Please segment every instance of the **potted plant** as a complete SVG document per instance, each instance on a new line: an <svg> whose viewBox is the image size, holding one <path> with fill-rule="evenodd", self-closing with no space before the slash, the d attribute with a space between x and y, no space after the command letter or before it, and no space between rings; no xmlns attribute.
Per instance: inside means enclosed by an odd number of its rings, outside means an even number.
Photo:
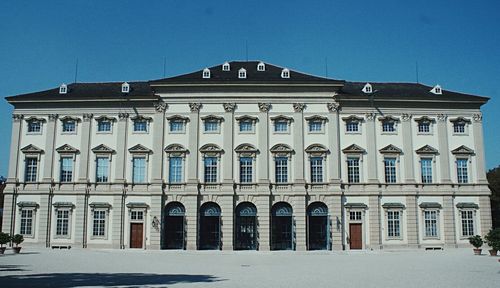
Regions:
<svg viewBox="0 0 500 288"><path fill-rule="evenodd" d="M13 248L14 253L19 253L21 249L22 248L17 246L22 243L24 240L24 239L23 235L19 234L17 234L12 237L12 241L17 245Z"/></svg>
<svg viewBox="0 0 500 288"><path fill-rule="evenodd" d="M495 228L497 229L491 229L485 237L485 241L490 248L489 252L491 256L496 256L498 252L499 249L500 251L500 228Z"/></svg>
<svg viewBox="0 0 500 288"><path fill-rule="evenodd" d="M10 235L6 233L2 232L0 232L0 254L4 254L6 247L3 246L8 243L11 239Z"/></svg>
<svg viewBox="0 0 500 288"><path fill-rule="evenodd" d="M480 235L477 235L469 237L469 241L471 245L475 247L475 249L473 249L475 255L481 255L482 249L479 248L483 245L483 241Z"/></svg>

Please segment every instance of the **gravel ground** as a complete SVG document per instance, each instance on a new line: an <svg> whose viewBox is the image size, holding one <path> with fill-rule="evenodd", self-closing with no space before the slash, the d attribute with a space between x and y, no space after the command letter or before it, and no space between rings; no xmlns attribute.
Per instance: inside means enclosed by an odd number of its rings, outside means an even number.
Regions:
<svg viewBox="0 0 500 288"><path fill-rule="evenodd" d="M20 255L15 255L8 249L5 255L0 255L0 287L50 287L55 288L62 287L288 287L478 287L500 287L500 257L474 256L471 249L454 249L443 251L367 251L345 252L299 252L285 251L281 252L231 251L156 251L130 250L94 250L90 249L54 250L42 249L35 251L26 249Z"/></svg>

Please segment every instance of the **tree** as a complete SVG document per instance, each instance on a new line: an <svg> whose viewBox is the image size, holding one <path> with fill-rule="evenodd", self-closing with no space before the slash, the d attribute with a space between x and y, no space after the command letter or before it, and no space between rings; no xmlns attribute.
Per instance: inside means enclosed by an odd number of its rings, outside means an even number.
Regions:
<svg viewBox="0 0 500 288"><path fill-rule="evenodd" d="M492 193L491 198L491 205L493 225L493 228L500 228L500 164L498 167L491 169L487 172L487 178L489 185L489 187Z"/></svg>

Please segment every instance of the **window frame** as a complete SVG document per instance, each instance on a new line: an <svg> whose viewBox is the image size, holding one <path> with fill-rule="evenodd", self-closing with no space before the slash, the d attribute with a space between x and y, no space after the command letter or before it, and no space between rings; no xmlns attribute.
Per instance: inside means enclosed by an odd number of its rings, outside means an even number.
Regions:
<svg viewBox="0 0 500 288"><path fill-rule="evenodd" d="M36 154L27 154L29 155L25 155L24 175L24 183L35 183L39 182L40 162L40 155ZM34 172L34 179L31 178L33 177L28 177L28 168L29 164L28 161L34 159L36 163L36 164Z"/></svg>
<svg viewBox="0 0 500 288"><path fill-rule="evenodd" d="M206 184L216 184L220 183L220 173L219 169L220 157L215 155L204 155L203 160L203 183ZM207 160L212 159L215 161L211 165L207 165ZM211 171L216 173L211 173L209 176L209 174ZM210 170L206 169L209 168ZM209 180L211 181L206 181Z"/></svg>
<svg viewBox="0 0 500 288"><path fill-rule="evenodd" d="M395 184L400 182L399 179L399 167L398 162L399 164L399 159L398 155L394 155L386 154L383 158L384 178L384 183L389 184ZM393 164L395 164L391 167L387 166L389 160L393 160ZM394 175L392 175L388 174L388 169L392 169Z"/></svg>
<svg viewBox="0 0 500 288"><path fill-rule="evenodd" d="M92 208L91 210L92 216L91 227L90 239L98 239L107 240L108 238L108 231L109 223L108 225L109 219L109 208ZM96 221L104 221L103 228L103 235L96 235ZM104 213L104 219L96 219L95 214L96 212L100 213ZM99 224L98 227L99 229L101 224Z"/></svg>
<svg viewBox="0 0 500 288"><path fill-rule="evenodd" d="M132 119L133 123L133 128L132 130L134 134L148 134L150 129L149 128L149 121L143 118L139 118L141 119ZM138 126L135 126L139 123L144 123L144 130L137 130Z"/></svg>
<svg viewBox="0 0 500 288"><path fill-rule="evenodd" d="M36 217L36 213L37 207L33 206L35 207L19 207L19 228L18 232L26 238L35 238ZM30 219L29 217L30 223L29 227L30 233L23 233L23 218L25 219L28 217L23 217L23 212L28 212L32 213ZM25 229L29 228L28 227L27 223L25 221Z"/></svg>
<svg viewBox="0 0 500 288"><path fill-rule="evenodd" d="M310 175L310 183L313 184L318 184L325 183L325 177L326 179L325 167L326 157L324 156L316 155L312 155L309 157ZM315 168L320 170L319 174L315 176ZM320 165L315 165L316 161L319 161ZM317 181L318 179L322 181Z"/></svg>
<svg viewBox="0 0 500 288"><path fill-rule="evenodd" d="M440 238L440 209L434 208L433 209L429 208L424 208L426 209L422 209L422 216L423 228L422 226L423 231L422 235L424 240L439 240ZM434 222L435 220L434 226L435 224L435 235L429 235L427 234L428 230L427 228L428 221L431 225L433 220ZM434 219L427 219L426 217L426 213L435 213L436 218Z"/></svg>
<svg viewBox="0 0 500 288"><path fill-rule="evenodd" d="M147 184L148 182L148 156L141 153L132 153L131 160L132 163L131 168L131 177L132 183L133 185L140 184ZM142 180L136 181L136 170L137 167L135 165L136 160L143 160L144 162L144 167L142 167L143 171Z"/></svg>
<svg viewBox="0 0 500 288"><path fill-rule="evenodd" d="M105 117L100 117L95 119L97 123L96 124L96 133L99 134L112 134L113 132L113 123L114 123L113 119ZM109 130L101 130L101 125L104 123L109 123Z"/></svg>
<svg viewBox="0 0 500 288"><path fill-rule="evenodd" d="M31 118L26 120L27 124L26 133L28 135L42 135L43 133L43 119ZM31 128L33 124L38 124L39 129L37 130L39 131L30 131Z"/></svg>
<svg viewBox="0 0 500 288"><path fill-rule="evenodd" d="M95 176L94 174L96 184L102 184L111 183L111 170L112 158L110 154L109 154L100 153L95 155ZM99 179L98 173L99 167L98 163L99 163L98 159L107 159L108 166L107 169L103 170L106 173L107 181L98 181Z"/></svg>
<svg viewBox="0 0 500 288"><path fill-rule="evenodd" d="M477 223L476 217L477 211L477 209L469 208L460 208L458 210L460 222L459 228L460 226L460 239L463 240L468 239L468 238L477 234ZM468 213L472 214L470 219L465 219L465 221L471 221L470 223L466 223L465 227L466 226L472 226L472 232L469 236L469 234L464 234L464 222L463 213Z"/></svg>
<svg viewBox="0 0 500 288"><path fill-rule="evenodd" d="M434 155L421 155L419 158L420 170L419 168L420 174L420 183L425 185L426 184L431 184L435 183L435 159ZM430 162L430 182L428 182L424 181L424 173L423 160L429 160Z"/></svg>
<svg viewBox="0 0 500 288"><path fill-rule="evenodd" d="M75 154L60 154L59 165L59 182L62 183L74 183L75 177ZM63 181L63 167L64 169L63 165L64 159L70 159L71 163L71 179L69 180Z"/></svg>
<svg viewBox="0 0 500 288"><path fill-rule="evenodd" d="M54 212L54 239L71 239L72 237L72 219L73 221L72 214L73 208L71 207L55 207ZM67 220L66 234L58 234L59 218L59 212L68 212L66 222ZM62 226L60 231L62 231L64 226ZM61 226L62 225L64 224L61 222ZM65 219L61 219L61 221L62 221Z"/></svg>
<svg viewBox="0 0 500 288"><path fill-rule="evenodd" d="M238 161L239 163L238 167L239 183L242 184L250 184L255 183L255 168L254 170L255 164L254 166L255 161L255 157L249 155L247 156L242 156L238 157ZM246 172L248 173L249 170L249 178L248 175L246 176L246 180L250 179L248 180L250 181L243 181L244 177L241 176ZM244 166L243 168L243 163L242 159L248 160L250 160L246 162L251 164Z"/></svg>
<svg viewBox="0 0 500 288"><path fill-rule="evenodd" d="M68 119L62 119L61 130L61 134L67 135L76 134L77 134L77 131L78 121L74 119L66 118ZM68 123L73 123L73 130L69 130L65 131L65 128Z"/></svg>
<svg viewBox="0 0 500 288"><path fill-rule="evenodd" d="M458 184L468 184L472 183L470 167L470 163L471 161L470 157L464 156L457 156L455 160L455 166L456 180ZM462 162L466 164L465 167L465 175L461 175L460 171L464 169L463 167L459 167L459 162ZM465 182L464 179L463 179L465 176Z"/></svg>
<svg viewBox="0 0 500 288"><path fill-rule="evenodd" d="M403 209L395 208L386 208L385 211L385 217L386 231L388 231L384 234L387 236L386 240L402 240L403 238L403 224L404 220L403 215ZM390 226L390 221L394 222L397 220L397 228L398 235L396 235L396 229L394 231L394 235L391 235ZM395 219L393 215L393 219L390 219L390 214L395 214L393 213L398 213L398 219ZM395 225L394 228L396 228L396 227Z"/></svg>
<svg viewBox="0 0 500 288"><path fill-rule="evenodd" d="M347 156L346 154L346 163L347 183L350 184L357 184L362 182L362 159L361 155L352 154L348 154ZM349 173L350 165L350 160L357 160L357 167L350 168L352 169L357 168L357 182L355 176L355 174L354 173L352 177L350 177L350 171Z"/></svg>
<svg viewBox="0 0 500 288"><path fill-rule="evenodd" d="M286 184L290 183L290 171L289 167L290 167L289 163L290 161L289 156L281 155L279 156L275 156L274 159L274 179L276 184ZM281 169L277 169L279 168L278 166L281 161L285 161L285 165L281 165ZM283 170L286 170L285 173L281 175L281 179L280 180L279 172L283 172ZM287 180L285 181L282 180Z"/></svg>
<svg viewBox="0 0 500 288"><path fill-rule="evenodd" d="M171 184L180 184L185 183L184 177L185 175L184 169L185 165L185 157L181 155L172 155L172 154L168 156L168 183ZM180 172L177 176L177 174L174 175L179 177L179 181L172 181L173 179L172 160L173 158L180 159L180 168L179 166Z"/></svg>

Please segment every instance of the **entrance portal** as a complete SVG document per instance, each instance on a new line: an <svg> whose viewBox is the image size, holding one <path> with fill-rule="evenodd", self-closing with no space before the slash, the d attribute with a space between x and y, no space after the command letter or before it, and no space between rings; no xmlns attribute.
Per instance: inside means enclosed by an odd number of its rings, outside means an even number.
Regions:
<svg viewBox="0 0 500 288"><path fill-rule="evenodd" d="M221 248L220 227L221 211L219 206L215 203L211 202L207 202L200 207L199 236L199 250L218 250Z"/></svg>
<svg viewBox="0 0 500 288"><path fill-rule="evenodd" d="M291 250L294 248L293 241L293 230L292 207L287 203L283 202L279 202L272 206L271 225L271 250Z"/></svg>
<svg viewBox="0 0 500 288"><path fill-rule="evenodd" d="M239 204L236 208L236 214L235 237L235 250L257 250L257 220L256 222L257 210L255 205L249 202L244 202Z"/></svg>
<svg viewBox="0 0 500 288"><path fill-rule="evenodd" d="M181 203L177 202L170 202L165 208L164 231L164 249L185 249L185 211L184 207Z"/></svg>
<svg viewBox="0 0 500 288"><path fill-rule="evenodd" d="M307 213L308 237L308 250L329 250L329 235L330 235L328 219L328 208L324 203L320 202L315 202L309 205Z"/></svg>

